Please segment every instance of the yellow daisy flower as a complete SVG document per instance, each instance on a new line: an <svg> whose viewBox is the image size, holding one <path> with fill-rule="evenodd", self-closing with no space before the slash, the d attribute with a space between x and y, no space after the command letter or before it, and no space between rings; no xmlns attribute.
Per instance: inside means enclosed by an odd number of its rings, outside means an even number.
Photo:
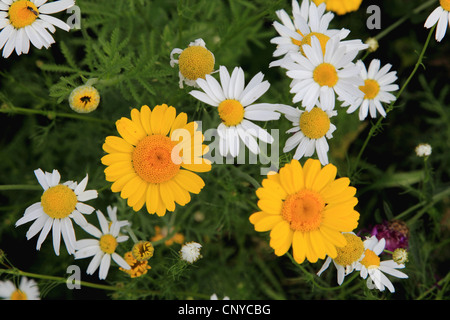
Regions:
<svg viewBox="0 0 450 320"><path fill-rule="evenodd" d="M174 211L177 203L182 206L190 202L191 198L190 193L198 194L205 185L203 179L193 172L207 172L211 170L211 163L202 156L208 151L207 146L202 145L204 137L201 131L197 131L198 124L194 122L187 123L187 113L181 113L177 115L174 107L163 104L157 106L152 110L145 105L139 110L135 108L131 110L131 119L123 117L116 122L116 127L121 137L113 136L106 137L103 149L107 154L101 158L101 162L108 167L105 170L106 181L113 182L110 189L114 192L120 192L120 196L126 200L129 206L138 212L145 204L148 212L160 216L165 215L166 211Z"/></svg>
<svg viewBox="0 0 450 320"><path fill-rule="evenodd" d="M362 2L362 0L311 0L317 5L318 5L325 2L327 11L332 11L338 14L339 15L343 15L350 12L358 10Z"/></svg>
<svg viewBox="0 0 450 320"><path fill-rule="evenodd" d="M302 167L299 161L294 159L283 167L276 173L269 174L262 182L262 187L257 190L256 194L259 199L258 206L261 211L252 214L249 219L258 232L270 231L270 245L278 256L284 255L292 246L294 259L298 263L302 263L306 259L313 263L328 256L333 259L337 257L337 247L344 247L347 242L342 232L350 232L358 226L359 213L353 209L358 202L355 196L356 191L354 187L349 186L350 181L347 177L335 179L337 171L335 165L329 164L322 168L319 160L308 159Z"/></svg>

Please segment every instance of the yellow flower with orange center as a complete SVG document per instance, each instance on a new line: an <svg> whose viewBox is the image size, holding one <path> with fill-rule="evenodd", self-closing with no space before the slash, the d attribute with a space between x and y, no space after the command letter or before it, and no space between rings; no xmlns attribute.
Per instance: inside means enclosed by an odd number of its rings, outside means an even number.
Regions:
<svg viewBox="0 0 450 320"><path fill-rule="evenodd" d="M324 3L326 4L326 8L328 11L332 11L338 14L339 15L344 15L344 14L358 10L362 2L362 0L311 0L317 5L321 5L319 4Z"/></svg>
<svg viewBox="0 0 450 320"><path fill-rule="evenodd" d="M298 263L302 263L306 259L311 262L315 262L328 256L334 259L338 254L337 248L345 246L348 242L341 232L351 232L358 225L359 213L353 209L357 203L356 192L354 187L349 186L350 180L346 178L336 178L337 168L331 164L322 167L318 160L308 159L302 167L299 161L293 160L280 169L278 173L269 174L262 182L262 187L257 190L256 194L259 199L258 206L262 210L253 214L248 218L258 232L270 231L270 245L278 256L284 255L292 246L294 259Z"/></svg>
<svg viewBox="0 0 450 320"><path fill-rule="evenodd" d="M126 200L129 206L138 211L145 205L148 212L160 216L165 215L166 211L174 211L177 204L183 206L190 202L191 198L190 193L198 194L205 185L203 179L194 172L207 172L211 170L211 163L202 156L208 151L207 146L202 144L204 139L203 134L197 130L198 125L194 122L187 123L187 116L184 112L177 115L174 107L164 104L156 106L152 111L147 105L142 106L141 110L131 109L131 119L123 117L115 123L121 137L113 136L106 137L103 149L107 154L101 158L101 162L108 167L105 170L106 181L113 182L110 189L114 192L120 192L120 196Z"/></svg>

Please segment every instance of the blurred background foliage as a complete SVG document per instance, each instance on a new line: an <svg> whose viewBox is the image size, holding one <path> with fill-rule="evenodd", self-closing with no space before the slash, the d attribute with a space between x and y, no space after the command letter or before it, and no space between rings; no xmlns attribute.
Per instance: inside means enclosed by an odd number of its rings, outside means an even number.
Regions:
<svg viewBox="0 0 450 320"><path fill-rule="evenodd" d="M197 38L202 38L215 56L216 66L225 65L230 70L236 66L243 66L247 82L260 70L271 84L269 91L257 101L292 105L288 79L281 68L269 68L275 46L268 41L277 35L272 25L278 8L291 12L291 1L243 0L130 0L126 1L76 0L81 12L81 29L65 33L59 29L54 35L56 42L49 50L31 49L29 54L0 60L0 119L2 134L0 138L0 246L14 266L28 272L65 277L67 265L76 264L82 268L82 280L115 286L121 290L108 291L84 287L80 290L68 290L65 285L43 280L38 280L45 299L144 299L207 299L214 293L234 299L436 299L448 297L450 209L449 203L450 159L450 99L448 79L450 71L450 46L448 34L440 44L432 39L421 67L362 155L359 168L351 166L375 120L358 121L357 113L349 115L342 108L333 120L337 128L330 144L329 159L338 169L338 176L348 176L358 190L360 222L356 232L366 235L375 224L400 217L410 228L410 257L405 270L410 279L393 281L397 293L370 291L359 277L337 289L335 268L331 267L319 279L315 274L323 263L295 265L286 256L276 257L268 244L268 234L255 232L247 217L257 210L255 191L264 177L260 175L260 166L254 164L216 165L210 173L201 174L207 186L189 204L162 218L142 212L134 213L119 196L111 192L105 179L101 162L103 141L107 135L117 135L114 122L122 116L128 117L131 108L165 103L187 113L190 121L202 121L203 130L217 127L219 120L213 109L189 95L190 87L178 88L178 67L170 68L170 53L173 48L184 48ZM170 228L183 234L186 240L202 243L202 258L190 267L178 263L179 243L167 246L162 242L155 243L155 254L149 262L152 268L144 277L132 279L112 265L106 281L99 281L97 273L92 276L85 275L88 259L74 261L63 249L60 257L55 256L50 239L45 241L40 251L35 251L36 237L27 242L25 235L28 225L15 228L14 224L29 205L39 200L42 193L33 173L38 168L48 171L59 169L63 180L80 180L89 173L88 189L98 189L99 197L89 203L106 214L107 205L117 205L120 219L129 219L137 238L148 240L155 235L155 226ZM422 25L439 1L419 13L412 13L423 1L417 0L364 1L358 11L334 18L331 27L351 29L349 38L365 40L378 34L400 19L410 15L402 24L379 40L380 49L364 58L368 64L373 57L392 64L402 86L414 66L428 34ZM93 78L99 79L96 85L101 95L101 104L95 112L80 117L69 108L67 98L74 88ZM290 122L284 118L264 124L266 129L280 129L280 164L287 162L293 156L281 154ZM367 6L377 4L381 10L381 30L367 30ZM433 154L425 161L415 155L414 148L423 141L433 147ZM121 254L131 249L132 239L120 247ZM96 217L92 214L87 220L96 225ZM77 239L87 235L77 228Z"/></svg>

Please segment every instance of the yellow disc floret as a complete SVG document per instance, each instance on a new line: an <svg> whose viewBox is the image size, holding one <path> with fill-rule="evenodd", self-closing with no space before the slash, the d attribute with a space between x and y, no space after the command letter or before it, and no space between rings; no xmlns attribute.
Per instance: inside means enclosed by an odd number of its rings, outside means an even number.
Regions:
<svg viewBox="0 0 450 320"><path fill-rule="evenodd" d="M8 12L10 21L13 27L17 29L25 27L32 24L35 21L39 14L39 12L37 8L33 2L24 0L18 0L20 1L13 2L10 7Z"/></svg>
<svg viewBox="0 0 450 320"><path fill-rule="evenodd" d="M364 246L363 242L361 238L351 233L344 233L343 235L347 241L347 244L343 247L336 247L337 252L337 256L334 260L336 263L342 266L346 266L350 265L354 262L358 261L361 257L364 251Z"/></svg>
<svg viewBox="0 0 450 320"><path fill-rule="evenodd" d="M244 118L245 111L243 106L239 101L232 99L228 99L223 101L219 104L218 109L219 115L223 123L227 126L234 126L240 124Z"/></svg>
<svg viewBox="0 0 450 320"><path fill-rule="evenodd" d="M311 39L313 36L317 37L320 43L323 55L324 54L325 54L326 45L330 37L324 34L315 32L312 32L305 36L304 36L301 42L300 49L301 53L304 54L302 47L302 46L306 44L311 45Z"/></svg>
<svg viewBox="0 0 450 320"><path fill-rule="evenodd" d="M299 126L304 135L311 139L318 139L326 135L330 127L330 120L326 112L319 108L315 107L309 111L304 111L300 117Z"/></svg>
<svg viewBox="0 0 450 320"><path fill-rule="evenodd" d="M195 80L199 78L205 78L205 75L209 74L213 71L214 67L214 57L211 52L202 46L190 46L181 52L178 60L180 73L186 78L190 80Z"/></svg>
<svg viewBox="0 0 450 320"><path fill-rule="evenodd" d="M288 196L284 202L283 205L281 214L284 219L289 222L292 230L306 232L318 229L322 220L322 212L325 206L325 203L321 196L316 192L304 189L294 194Z"/></svg>
<svg viewBox="0 0 450 320"><path fill-rule="evenodd" d="M135 259L131 251L126 253L125 252L124 259L128 264L131 268L127 270L128 269L119 268L120 270L125 272L130 275L131 278L134 278L139 277L147 273L147 271L152 268L148 265L148 260L139 261Z"/></svg>
<svg viewBox="0 0 450 320"><path fill-rule="evenodd" d="M76 88L72 91L69 97L69 104L71 108L75 111L79 113L88 113L94 111L98 106L100 102L100 97L99 93L97 89L91 86L87 85L83 85Z"/></svg>
<svg viewBox="0 0 450 320"><path fill-rule="evenodd" d="M162 183L171 179L180 171L180 164L175 164L172 158L172 151L178 142L172 141L169 137L162 135L152 135L146 137L139 141L132 155L133 166L137 174L145 181L151 183Z"/></svg>
<svg viewBox="0 0 450 320"><path fill-rule="evenodd" d="M378 268L380 265L380 259L372 250L368 249L366 249L364 253L364 257L361 261L361 264L365 266L367 268Z"/></svg>
<svg viewBox="0 0 450 320"><path fill-rule="evenodd" d="M75 209L77 202L77 197L72 189L64 185L57 185L46 190L41 197L41 205L45 213L52 218L56 219L65 218L71 214Z"/></svg>
<svg viewBox="0 0 450 320"><path fill-rule="evenodd" d="M13 300L28 300L26 293L18 289L11 294L10 299Z"/></svg>
<svg viewBox="0 0 450 320"><path fill-rule="evenodd" d="M334 87L337 83L339 79L338 76L336 69L332 64L326 63L322 63L316 67L313 72L313 78L315 82L322 86Z"/></svg>
<svg viewBox="0 0 450 320"><path fill-rule="evenodd" d="M440 6L445 10L450 12L450 0L440 0Z"/></svg>
<svg viewBox="0 0 450 320"><path fill-rule="evenodd" d="M368 79L367 78L364 85L359 87L360 90L365 94L364 99L368 99L370 100L376 98L380 90L380 87L377 81L376 80Z"/></svg>
<svg viewBox="0 0 450 320"><path fill-rule="evenodd" d="M107 254L111 254L114 253L116 248L118 244L116 238L110 234L106 234L101 237L99 242L100 248L103 252Z"/></svg>

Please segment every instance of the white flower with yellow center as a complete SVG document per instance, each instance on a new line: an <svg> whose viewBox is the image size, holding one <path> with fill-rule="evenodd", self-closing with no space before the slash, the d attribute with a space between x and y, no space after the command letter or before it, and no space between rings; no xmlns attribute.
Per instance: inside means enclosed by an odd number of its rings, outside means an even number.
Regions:
<svg viewBox="0 0 450 320"><path fill-rule="evenodd" d="M285 153L290 151L297 147L293 158L297 160L303 157L311 157L315 150L322 165L328 164L328 157L327 153L329 149L327 139L332 139L332 133L336 130L336 126L330 122L330 118L338 114L333 110L321 110L320 105L313 108L309 111L302 110L288 106L280 106L279 109L284 114L287 119L293 123L293 128L292 128L285 132L294 134L288 138L283 149Z"/></svg>
<svg viewBox="0 0 450 320"><path fill-rule="evenodd" d="M220 84L216 79L209 75L205 79L198 79L197 83L204 92L197 90L190 91L191 95L201 101L212 106L217 107L218 112L222 122L217 128L219 137L219 151L222 156L230 155L235 158L239 153L240 145L240 140L247 146L252 153L257 154L261 151L255 138L258 138L265 143L271 144L274 140L272 136L264 129L248 120L265 121L276 120L280 118L280 113L276 112L278 105L266 103L253 103L259 98L269 89L270 85L268 81L263 81L264 75L260 72L253 77L246 87L243 68L235 67L230 77L230 75L226 67L220 66Z"/></svg>
<svg viewBox="0 0 450 320"><path fill-rule="evenodd" d="M29 206L25 211L24 215L16 223L16 227L34 220L26 235L28 240L40 232L36 249L39 250L51 229L52 231L53 245L55 253L59 256L61 234L69 254L73 254L75 250L75 245L76 239L72 219L80 226L88 224L83 214L91 214L95 209L91 206L82 202L97 198L98 194L96 190L85 190L88 180L87 175L80 183L69 181L60 185L60 173L54 169L52 173L44 172L40 169L34 171L40 185L44 188L44 192L41 197L41 201Z"/></svg>
<svg viewBox="0 0 450 320"><path fill-rule="evenodd" d="M60 0L47 3L47 0L0 0L0 49L3 49L3 57L8 58L15 48L17 55L26 54L29 52L30 42L39 50L43 47L48 48L55 42L51 34L56 31L55 26L66 31L70 31L70 26L64 22L50 15L67 9L75 5L75 0Z"/></svg>
<svg viewBox="0 0 450 320"><path fill-rule="evenodd" d="M117 220L109 223L101 211L97 210L97 215L100 226L100 230L92 224L88 224L83 227L84 230L98 239L84 239L76 242L76 246L75 259L81 259L94 256L88 266L86 273L92 275L99 267L99 279L102 280L106 279L112 259L123 269L128 270L131 268L129 264L116 251L118 244L128 240L128 236L120 235L121 224Z"/></svg>
<svg viewBox="0 0 450 320"><path fill-rule="evenodd" d="M351 113L359 108L359 118L362 122L366 118L369 113L372 118L376 118L377 114L377 110L383 117L387 116L382 104L383 103L390 103L396 100L396 98L391 92L399 89L398 85L393 83L397 80L396 72L394 71L389 72L392 66L391 64L386 64L380 70L380 60L376 59L373 59L370 64L368 70L366 68L364 64L360 59L355 63L361 70L360 77L364 80L364 84L358 88L364 93L364 97L359 97L352 104L346 103L342 104L343 107L348 106L347 113Z"/></svg>
<svg viewBox="0 0 450 320"><path fill-rule="evenodd" d="M384 273L385 273L398 278L409 278L406 274L395 269L405 268L403 264L397 264L394 260L380 261L381 260L379 256L384 250L386 242L384 238L378 240L376 236L372 236L364 241L364 250L363 257L360 262L356 267L356 270L360 271L361 278L365 279L369 276L367 280L367 285L370 290L375 288L382 291L387 287L390 292L395 292L395 289L392 283Z"/></svg>
<svg viewBox="0 0 450 320"><path fill-rule="evenodd" d="M358 53L358 50L348 51L345 46L340 46L338 38L331 38L326 44L325 52L323 55L321 44L317 37L313 36L311 39L311 45L306 44L302 47L305 55L298 53L291 53L290 56L293 61L284 63L282 67L287 68L287 76L293 79L290 85L291 89L290 92L294 94L293 101L295 103L302 101L302 106L309 112L319 101L323 110L331 110L335 108L336 96L340 100L351 104L357 97L361 98L365 95L358 87L364 84L360 76L360 67L356 65L352 62Z"/></svg>
<svg viewBox="0 0 450 320"><path fill-rule="evenodd" d="M215 58L213 53L206 48L206 45L203 39L196 39L195 41L190 43L188 47L184 49L176 48L171 51L170 56L170 64L173 68L177 63L179 67L179 84L180 88L183 88L183 82L189 86L198 87L196 81L198 78L204 79L207 74L211 74L214 70ZM177 60L174 55L179 55Z"/></svg>
<svg viewBox="0 0 450 320"><path fill-rule="evenodd" d="M439 42L442 40L446 33L448 25L450 25L450 0L440 0L440 4L428 17L424 25L428 29L432 27L437 23L437 26L435 35L435 39Z"/></svg>
<svg viewBox="0 0 450 320"><path fill-rule="evenodd" d="M332 261L337 270L337 281L340 286L343 282L344 278L349 274L354 271L357 265L363 256L364 248L364 244L360 237L352 232L347 233L342 233L347 242L345 246L336 248L337 252L337 256L333 259L330 257L327 258L322 267L317 274L319 277L328 267Z"/></svg>
<svg viewBox="0 0 450 320"><path fill-rule="evenodd" d="M366 49L368 46L358 39L352 40L343 40L349 35L350 30L344 28L340 29L328 29L330 23L334 16L330 11L325 14L325 3L317 6L313 3L309 4L309 1L303 1L301 8L298 8L298 3L294 0L293 3L293 22L284 10L277 11L277 15L283 24L276 22L273 24L280 36L271 39L271 43L277 44L277 48L272 55L276 57L292 52L299 52L304 54L302 46L305 44L311 44L311 38L314 36L319 39L323 53L325 50L326 44L330 38L335 37L339 38L339 44L345 47L347 51ZM269 66L271 67L283 65L283 61L290 58L289 54L281 59L272 62Z"/></svg>
<svg viewBox="0 0 450 320"><path fill-rule="evenodd" d="M0 281L0 298L6 300L40 300L40 294L39 289L37 283L33 280L25 277L21 277L20 283L18 287L10 280L4 281Z"/></svg>

